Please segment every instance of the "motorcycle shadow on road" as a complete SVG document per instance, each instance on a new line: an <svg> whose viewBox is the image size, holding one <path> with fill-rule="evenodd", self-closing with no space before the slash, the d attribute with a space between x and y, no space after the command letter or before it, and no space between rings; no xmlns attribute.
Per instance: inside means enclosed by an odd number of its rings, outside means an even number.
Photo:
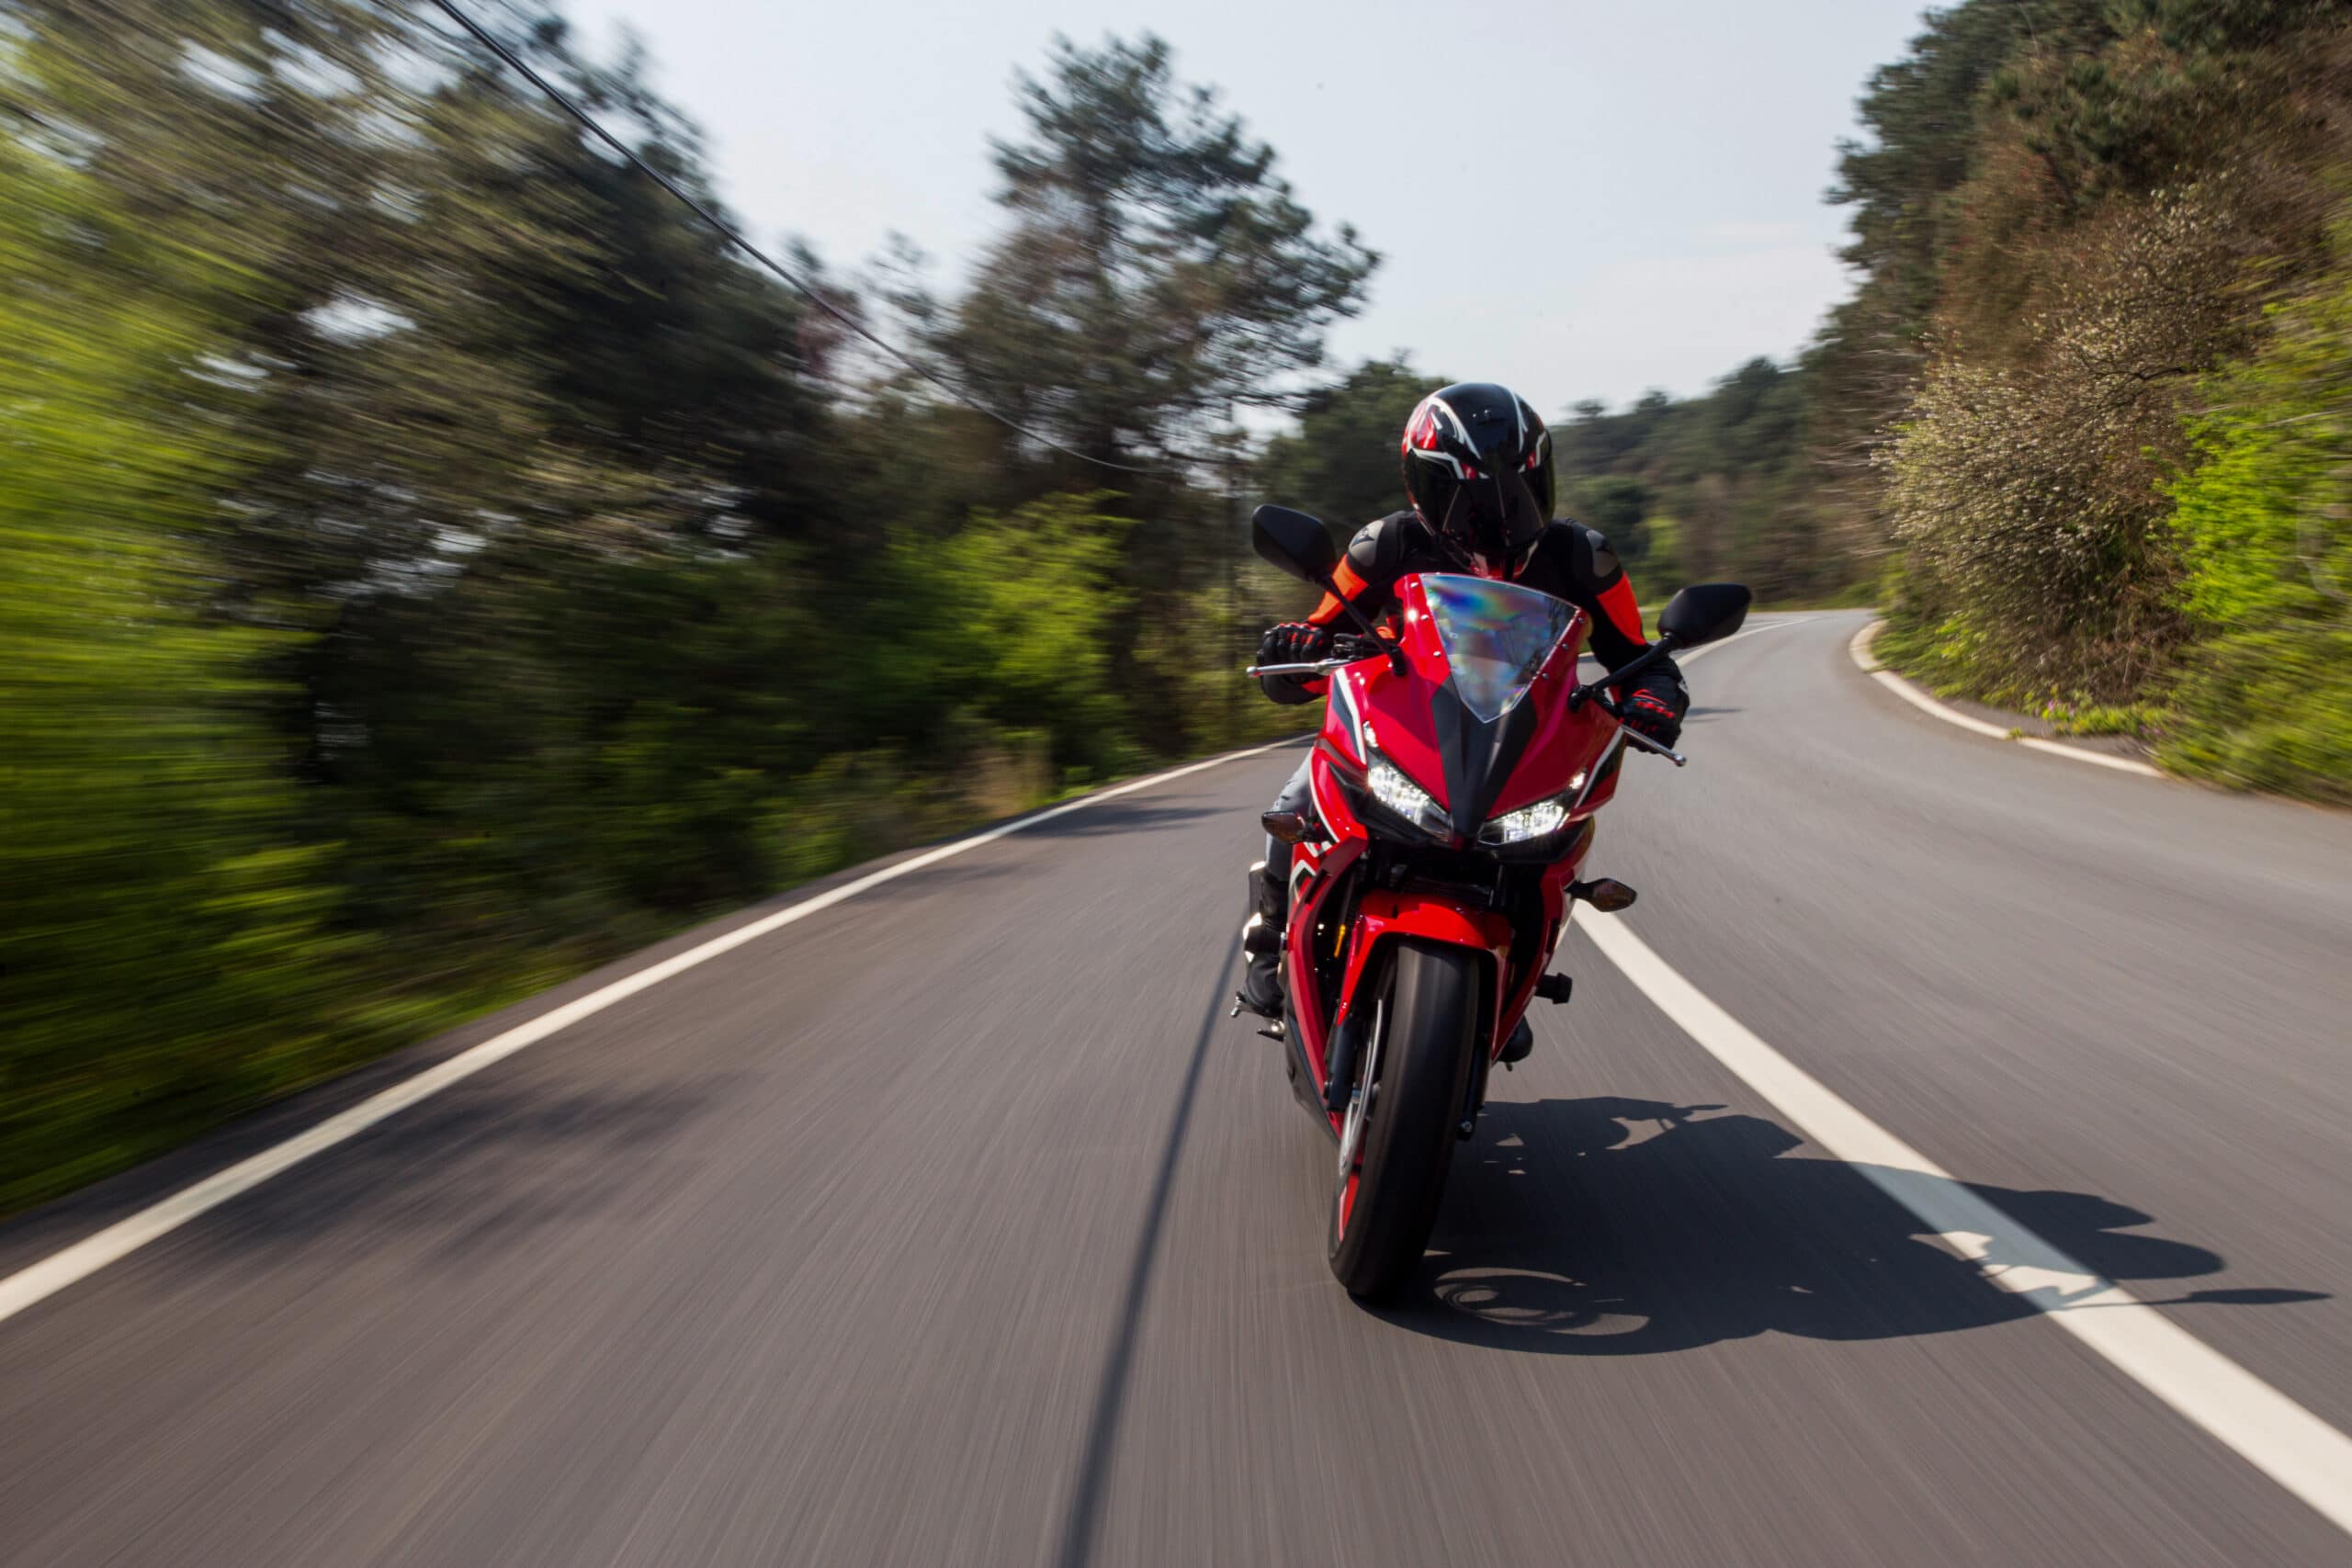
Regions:
<svg viewBox="0 0 2352 1568"><path fill-rule="evenodd" d="M1908 1337L1987 1326L2032 1315L2037 1306L1988 1282L1979 1268L1924 1234L1927 1225L1850 1164L1801 1150L1804 1142L1774 1121L1712 1107L1606 1097L1488 1104L1475 1142L1460 1152L1421 1278L1405 1302L1380 1312L1389 1322L1444 1338L1521 1351L1589 1356L1662 1354L1770 1332L1838 1341ZM2136 1231L2152 1217L2103 1197L2067 1191L2027 1191L1967 1184L2019 1227L2016 1237L1992 1236L1987 1267L2041 1262L2028 1232L2148 1302L2257 1305L2326 1299L2320 1292L2263 1289L2178 1292L2140 1282L2188 1280L2222 1270L2225 1260L2208 1248Z"/></svg>

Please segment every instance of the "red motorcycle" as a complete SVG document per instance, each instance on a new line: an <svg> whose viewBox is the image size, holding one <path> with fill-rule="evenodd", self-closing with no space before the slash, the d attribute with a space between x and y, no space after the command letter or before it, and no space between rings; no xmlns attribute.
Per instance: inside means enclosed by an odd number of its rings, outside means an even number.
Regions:
<svg viewBox="0 0 2352 1568"><path fill-rule="evenodd" d="M1248 674L1328 674L1327 713L1311 758L1312 811L1266 815L1266 830L1294 847L1283 973L1289 1005L1273 1027L1295 1094L1339 1145L1327 1244L1333 1273L1357 1297L1393 1295L1417 1270L1439 1208L1455 1142L1472 1135L1493 1064L1532 999L1567 1000L1570 977L1544 973L1577 899L1609 911L1631 905L1634 891L1612 880L1577 881L1593 838L1593 816L1613 795L1626 745L1686 759L1625 727L1607 692L1663 654L1730 636L1743 622L1751 596L1736 583L1686 587L1668 604L1648 652L1602 681L1579 685L1576 669L1587 617L1567 603L1522 586L1463 575L1430 573L1403 578L1389 634L1363 620L1329 661L1253 667ZM1268 505L1252 519L1255 550L1275 567L1330 592L1339 551L1319 520Z"/></svg>

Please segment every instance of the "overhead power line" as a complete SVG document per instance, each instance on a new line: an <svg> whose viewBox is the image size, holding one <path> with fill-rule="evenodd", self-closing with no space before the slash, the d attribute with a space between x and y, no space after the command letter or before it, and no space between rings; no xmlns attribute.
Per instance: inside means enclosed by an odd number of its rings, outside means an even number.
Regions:
<svg viewBox="0 0 2352 1568"><path fill-rule="evenodd" d="M935 371L871 331L802 276L774 259L713 209L653 166L451 0L432 0L440 10L590 132L733 244L837 322L945 394L955 401L1044 446L1107 470L1139 474L1174 474L1180 471L1163 467L1125 464L1081 452L1028 427L1008 414L981 402Z"/></svg>

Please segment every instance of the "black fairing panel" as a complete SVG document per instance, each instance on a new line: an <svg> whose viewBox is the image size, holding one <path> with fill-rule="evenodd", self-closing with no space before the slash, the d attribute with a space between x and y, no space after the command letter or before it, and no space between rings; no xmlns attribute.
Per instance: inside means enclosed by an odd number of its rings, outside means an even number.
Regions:
<svg viewBox="0 0 2352 1568"><path fill-rule="evenodd" d="M1452 829L1456 835L1473 841L1534 734L1536 725L1534 705L1524 702L1515 704L1498 721L1487 724L1465 708L1449 682L1432 693L1431 710Z"/></svg>

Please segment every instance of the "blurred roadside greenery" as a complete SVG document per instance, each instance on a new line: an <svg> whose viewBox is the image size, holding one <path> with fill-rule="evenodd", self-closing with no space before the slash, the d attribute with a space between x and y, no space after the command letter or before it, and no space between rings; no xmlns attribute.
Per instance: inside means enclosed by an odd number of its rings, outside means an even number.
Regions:
<svg viewBox="0 0 2352 1568"><path fill-rule="evenodd" d="M1876 465L1860 494L1892 555L1880 657L1939 689L2042 715L2073 732L2137 733L2167 768L2229 784L2352 803L2351 538L2344 521L2352 484L2352 9L2323 0L1969 0L1934 14L1905 59L1880 71L1860 106L1871 139L1846 149L1839 197L1855 203L1857 288L1815 349L1820 404Z"/></svg>
<svg viewBox="0 0 2352 1568"><path fill-rule="evenodd" d="M1063 50L1021 96L1027 133L997 148L1007 226L965 294L933 299L914 271L832 292L1057 442L1146 474L1091 467L924 393L419 9L347 0L6 0L0 6L0 1212L119 1168L271 1097L775 888L1177 756L1277 734L1301 716L1252 699L1238 677L1259 626L1298 595L1241 551L1235 412L1315 372L1327 325L1357 307L1375 258L1296 206L1240 121L1180 84L1156 41ZM575 57L552 16L486 6L484 15L675 180L708 196L694 130L647 91L635 58L608 68Z"/></svg>

